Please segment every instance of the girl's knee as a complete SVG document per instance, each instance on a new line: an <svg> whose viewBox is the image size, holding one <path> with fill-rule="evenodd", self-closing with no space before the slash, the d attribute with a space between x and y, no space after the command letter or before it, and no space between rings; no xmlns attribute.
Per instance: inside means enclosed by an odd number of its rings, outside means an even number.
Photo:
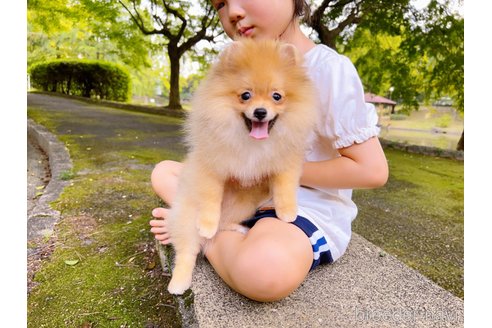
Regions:
<svg viewBox="0 0 492 328"><path fill-rule="evenodd" d="M152 175L171 174L173 174L178 168L181 164L181 163L175 161L169 160L164 160L155 165L155 166L152 172Z"/></svg>
<svg viewBox="0 0 492 328"><path fill-rule="evenodd" d="M179 173L181 165L181 163L174 161L168 160L164 160L157 164L152 171L151 176L152 185L153 184L157 181L170 176L177 176Z"/></svg>
<svg viewBox="0 0 492 328"><path fill-rule="evenodd" d="M167 160L161 162L156 165L151 174L151 184L152 188L157 195L165 202L169 205L172 203L176 192L178 182L178 178L181 171L182 163Z"/></svg>
<svg viewBox="0 0 492 328"><path fill-rule="evenodd" d="M300 266L298 262L283 251L271 245L258 245L260 249L257 248L241 252L236 259L233 272L231 272L231 278L236 286L238 291L248 298L259 301L275 301L286 297L296 289L306 277L302 270L296 270L296 266Z"/></svg>

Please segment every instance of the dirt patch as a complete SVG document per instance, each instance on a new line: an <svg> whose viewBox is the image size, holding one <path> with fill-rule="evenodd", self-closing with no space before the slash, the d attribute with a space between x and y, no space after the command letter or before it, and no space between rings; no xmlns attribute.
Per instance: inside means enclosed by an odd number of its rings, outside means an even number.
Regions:
<svg viewBox="0 0 492 328"><path fill-rule="evenodd" d="M27 261L27 290L28 296L39 283L34 280L36 274L42 266L44 262L48 261L50 257L57 245L57 240L55 235L53 235L48 239L40 237L29 242Z"/></svg>
<svg viewBox="0 0 492 328"><path fill-rule="evenodd" d="M97 221L92 217L84 215L79 216L72 216L64 219L72 228L76 233L81 240L88 239L95 230L97 226Z"/></svg>

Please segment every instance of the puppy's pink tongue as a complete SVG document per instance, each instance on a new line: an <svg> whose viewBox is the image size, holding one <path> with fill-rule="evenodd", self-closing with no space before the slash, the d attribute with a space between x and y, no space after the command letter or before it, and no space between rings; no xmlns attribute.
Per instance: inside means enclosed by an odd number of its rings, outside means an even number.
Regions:
<svg viewBox="0 0 492 328"><path fill-rule="evenodd" d="M257 139L263 139L268 138L269 134L268 133L268 122L257 122L253 121L252 123L252 127L251 131L249 135L254 138Z"/></svg>

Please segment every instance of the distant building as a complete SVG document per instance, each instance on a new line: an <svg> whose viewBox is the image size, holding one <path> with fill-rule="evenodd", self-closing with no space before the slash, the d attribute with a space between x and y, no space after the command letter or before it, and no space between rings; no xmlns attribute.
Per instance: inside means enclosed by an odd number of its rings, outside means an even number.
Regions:
<svg viewBox="0 0 492 328"><path fill-rule="evenodd" d="M369 103L373 103L378 109L378 112L386 107L391 107L391 114L395 113L395 107L397 103L387 98L370 93L365 93L365 102Z"/></svg>

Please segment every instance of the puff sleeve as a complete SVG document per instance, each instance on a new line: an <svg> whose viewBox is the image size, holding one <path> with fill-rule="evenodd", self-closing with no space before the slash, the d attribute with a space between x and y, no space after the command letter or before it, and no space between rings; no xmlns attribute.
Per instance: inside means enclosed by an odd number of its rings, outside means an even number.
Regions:
<svg viewBox="0 0 492 328"><path fill-rule="evenodd" d="M357 72L354 66L348 58L342 55L332 53L325 58L318 58L317 63L319 65L314 77L320 96L321 126L319 126L320 132L330 139L333 147L337 149L350 146L355 143L362 143L370 138L379 134L379 129L377 126L378 119L375 107L371 104L365 103L363 87Z"/></svg>

